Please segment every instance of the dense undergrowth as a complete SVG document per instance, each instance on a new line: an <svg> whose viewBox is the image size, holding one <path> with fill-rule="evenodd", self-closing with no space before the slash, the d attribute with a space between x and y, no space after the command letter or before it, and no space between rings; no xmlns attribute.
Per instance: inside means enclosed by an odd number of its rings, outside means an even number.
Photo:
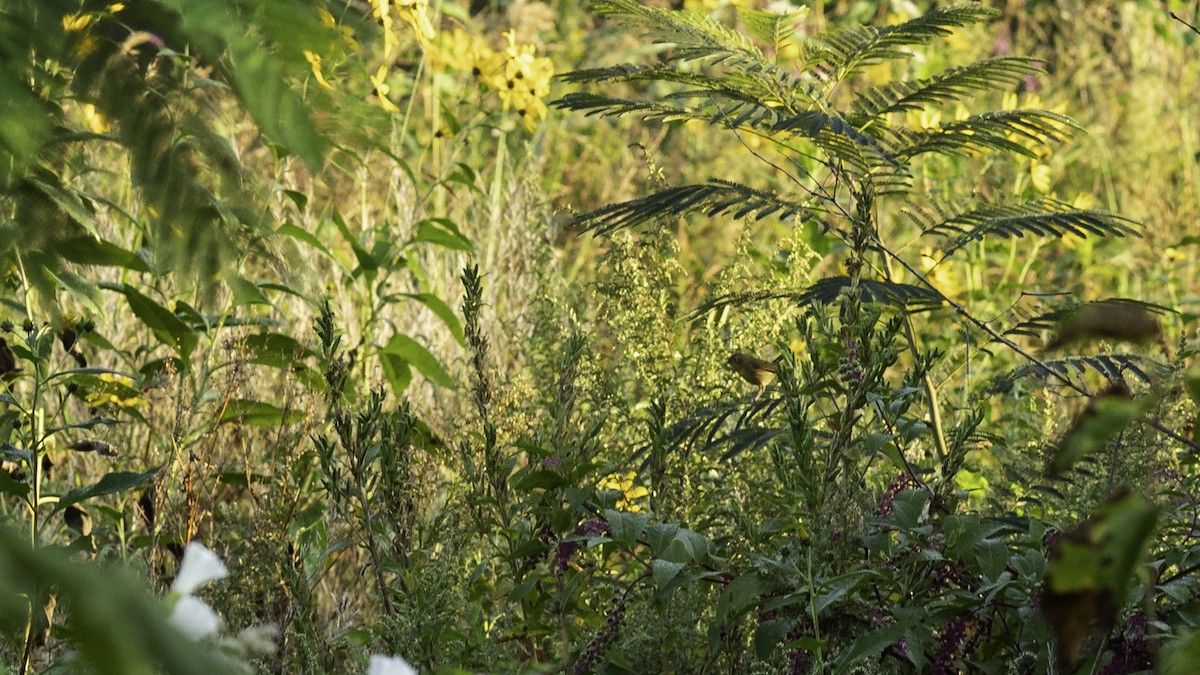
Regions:
<svg viewBox="0 0 1200 675"><path fill-rule="evenodd" d="M1198 35L1155 3L1005 2L932 7L924 2L662 3L295 3L285 0L107 3L22 0L0 9L0 247L4 268L0 342L0 662L13 672L404 672L396 654L422 672L1021 672L1192 672L1200 660L1196 469L1196 278Z"/></svg>

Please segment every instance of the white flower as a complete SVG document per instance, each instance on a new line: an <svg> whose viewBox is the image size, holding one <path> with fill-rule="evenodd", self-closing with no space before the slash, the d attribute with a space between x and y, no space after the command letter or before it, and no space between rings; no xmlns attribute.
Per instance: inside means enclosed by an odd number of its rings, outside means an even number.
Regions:
<svg viewBox="0 0 1200 675"><path fill-rule="evenodd" d="M194 642L217 634L221 627L222 620L209 605L195 596L187 595L182 597L177 601L170 617L171 624Z"/></svg>
<svg viewBox="0 0 1200 675"><path fill-rule="evenodd" d="M371 655L367 675L418 675L418 671L402 658L394 656Z"/></svg>
<svg viewBox="0 0 1200 675"><path fill-rule="evenodd" d="M202 544L192 541L186 547L178 573L172 585L172 591L185 596L193 594L198 588L211 581L222 579L228 576L228 570L218 556Z"/></svg>
<svg viewBox="0 0 1200 675"><path fill-rule="evenodd" d="M237 640L248 652L256 654L267 655L274 653L279 632L278 627L274 624L260 624L245 628L237 635Z"/></svg>
<svg viewBox="0 0 1200 675"><path fill-rule="evenodd" d="M195 591L208 582L228 577L228 570L218 556L209 549L198 542L190 542L185 550L178 574L172 585L172 591L180 596L174 605L170 618L170 623L192 640L197 641L218 634L223 621L208 604L193 595Z"/></svg>

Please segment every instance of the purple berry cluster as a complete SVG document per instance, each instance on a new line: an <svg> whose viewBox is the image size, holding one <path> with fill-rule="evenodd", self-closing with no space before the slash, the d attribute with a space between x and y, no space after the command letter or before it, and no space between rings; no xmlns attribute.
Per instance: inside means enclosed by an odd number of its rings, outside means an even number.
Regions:
<svg viewBox="0 0 1200 675"><path fill-rule="evenodd" d="M947 675L955 671L954 665L961 648L967 636L967 629L970 616L960 615L952 618L946 625L941 632L931 671L935 675Z"/></svg>
<svg viewBox="0 0 1200 675"><path fill-rule="evenodd" d="M1110 662L1099 671L1100 675L1115 675L1127 673L1145 671L1153 668L1154 662L1153 654L1150 643L1146 639L1147 622L1144 614L1139 613L1133 616L1129 621L1125 631L1111 640L1110 644L1113 651L1113 656Z"/></svg>
<svg viewBox="0 0 1200 675"><path fill-rule="evenodd" d="M605 624L599 631L576 663L572 671L576 675L580 675L590 672L617 636L622 622L626 607L626 595L612 598L612 606L607 614Z"/></svg>
<svg viewBox="0 0 1200 675"><path fill-rule="evenodd" d="M554 560L551 566L554 572L560 574L567 570L571 558L583 547L583 542L576 540L560 540L556 549ZM576 528L573 534L577 536L593 536L612 533L608 522L598 518L594 518L586 521Z"/></svg>
<svg viewBox="0 0 1200 675"><path fill-rule="evenodd" d="M848 379L856 384L863 382L864 376L860 361L860 347L858 341L853 338L847 338L844 343L844 359L842 365L842 369L846 374Z"/></svg>
<svg viewBox="0 0 1200 675"><path fill-rule="evenodd" d="M919 487L919 483L912 477L906 474L901 473L889 484L880 500L876 514L881 517L887 517L891 515L893 511L895 498L904 490Z"/></svg>

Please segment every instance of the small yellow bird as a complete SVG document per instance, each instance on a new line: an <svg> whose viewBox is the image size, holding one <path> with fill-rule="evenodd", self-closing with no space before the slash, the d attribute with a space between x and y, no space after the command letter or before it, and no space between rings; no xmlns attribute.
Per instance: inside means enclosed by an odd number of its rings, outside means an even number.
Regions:
<svg viewBox="0 0 1200 675"><path fill-rule="evenodd" d="M754 400L756 401L764 393L766 386L775 378L777 366L776 362L764 360L742 352L735 352L728 357L727 364L739 375L749 383L759 387Z"/></svg>

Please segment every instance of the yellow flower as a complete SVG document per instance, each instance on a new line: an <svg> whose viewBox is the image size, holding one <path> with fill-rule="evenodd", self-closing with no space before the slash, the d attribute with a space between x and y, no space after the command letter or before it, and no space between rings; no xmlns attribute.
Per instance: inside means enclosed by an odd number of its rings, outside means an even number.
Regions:
<svg viewBox="0 0 1200 675"><path fill-rule="evenodd" d="M486 44L476 43L470 55L471 71L474 77L482 83L498 90L504 87L505 54L492 51Z"/></svg>
<svg viewBox="0 0 1200 675"><path fill-rule="evenodd" d="M436 32L427 15L427 0L392 0L401 18L411 25L419 41L423 44L435 37Z"/></svg>
<svg viewBox="0 0 1200 675"><path fill-rule="evenodd" d="M516 110L522 115L526 128L532 131L540 120L545 118L548 109L542 99L550 93L550 80L554 73L553 63L550 59L536 56L536 48L533 44L517 45L514 31L509 31L504 34L508 44L504 53L503 76L498 84L494 82L505 108Z"/></svg>
<svg viewBox="0 0 1200 675"><path fill-rule="evenodd" d="M473 51L477 42L476 38L460 28L456 28L451 31L444 31L438 34L438 40L429 51L428 56L432 67L452 71L469 71L473 64Z"/></svg>
<svg viewBox="0 0 1200 675"><path fill-rule="evenodd" d="M91 24L95 17L92 13L78 13L63 15L62 22L63 28L65 32L79 32Z"/></svg>
<svg viewBox="0 0 1200 675"><path fill-rule="evenodd" d="M643 509L633 501L649 495L649 490L643 486L634 486L636 475L632 470L622 475L615 473L608 475L597 484L600 489L620 492L623 497L616 502L616 508L630 512L639 512Z"/></svg>
<svg viewBox="0 0 1200 675"><path fill-rule="evenodd" d="M330 12L323 8L318 8L318 13L321 24L327 28L337 30L339 34L339 39L330 43L323 52L325 56L343 55L345 51L353 52L359 50L359 45L353 36L353 28L346 26L341 26Z"/></svg>
<svg viewBox="0 0 1200 675"><path fill-rule="evenodd" d="M103 134L108 132L112 129L108 122L100 112L96 109L94 105L89 103L84 105L82 109L86 126L94 133L99 134Z"/></svg>
<svg viewBox="0 0 1200 675"><path fill-rule="evenodd" d="M387 65L381 65L377 70L375 74L370 77L374 92L381 105L386 111L396 113L401 111L388 96L391 87L385 82L388 73L388 69Z"/></svg>
<svg viewBox="0 0 1200 675"><path fill-rule="evenodd" d="M303 53L306 59L310 64L314 77L318 84L325 89L332 91L333 87L328 82L323 75L321 67L321 56L309 50L304 50Z"/></svg>
<svg viewBox="0 0 1200 675"><path fill-rule="evenodd" d="M392 51L400 44L398 38L392 30L392 19L389 11L390 7L389 0L372 0L373 10L374 17L381 22L383 30L384 40L384 58L390 56Z"/></svg>

